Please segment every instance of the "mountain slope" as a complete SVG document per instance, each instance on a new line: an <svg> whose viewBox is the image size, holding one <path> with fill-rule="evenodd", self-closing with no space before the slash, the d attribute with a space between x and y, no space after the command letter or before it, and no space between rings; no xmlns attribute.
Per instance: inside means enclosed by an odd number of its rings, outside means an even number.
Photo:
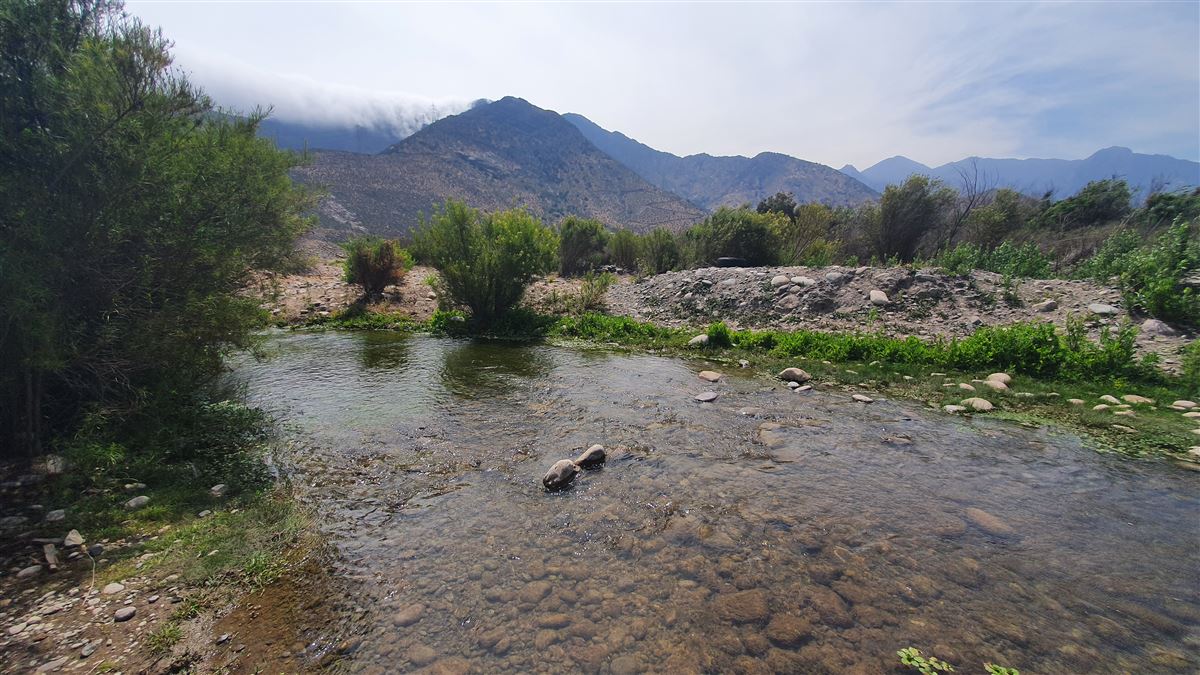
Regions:
<svg viewBox="0 0 1200 675"><path fill-rule="evenodd" d="M1200 186L1200 163L1165 156L1136 153L1127 148L1112 147L1101 150L1083 160L969 158L935 167L929 167L904 157L892 157L860 172L850 165L843 168L843 173L861 180L880 192L887 184L899 183L913 173L920 173L938 178L953 186L960 182L960 171L973 172L973 165L999 187L1009 187L1034 196L1053 190L1057 198L1069 197L1090 182L1115 176L1126 179L1138 197L1144 197L1151 187L1163 183L1170 189Z"/></svg>
<svg viewBox="0 0 1200 675"><path fill-rule="evenodd" d="M801 202L817 201L837 205L856 204L878 196L869 188L856 180L827 166L776 153L761 153L752 158L739 156L721 157L702 154L681 157L651 148L618 132L609 132L579 114L567 113L562 116L577 128L593 144L652 183L708 209L724 205L734 206L744 203L754 203L778 192L790 192Z"/></svg>
<svg viewBox="0 0 1200 675"><path fill-rule="evenodd" d="M521 99L508 97L435 122L374 156L344 152L316 152L314 163L295 172L299 180L326 188L329 194L321 209L322 224L337 231L332 236L343 236L347 229L391 236L403 235L419 223L419 213L429 214L433 206L448 197L462 199L474 207L490 210L522 205L549 223L571 214L598 219L611 227L644 231L660 226L679 231L704 217L703 210L651 184L589 143L576 128L553 112L538 108Z"/></svg>

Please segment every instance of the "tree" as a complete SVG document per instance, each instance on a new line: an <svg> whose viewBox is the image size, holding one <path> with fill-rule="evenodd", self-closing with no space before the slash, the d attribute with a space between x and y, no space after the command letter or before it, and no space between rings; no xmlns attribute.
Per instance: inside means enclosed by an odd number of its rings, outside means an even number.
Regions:
<svg viewBox="0 0 1200 675"><path fill-rule="evenodd" d="M645 274L661 274L677 268L683 260L677 238L666 229L657 228L643 236L641 243L641 253L639 261L639 270Z"/></svg>
<svg viewBox="0 0 1200 675"><path fill-rule="evenodd" d="M281 269L294 254L296 237L310 225L300 214L311 202L287 177L300 158L280 151L256 134L262 113L239 118L217 112L209 99L172 68L168 41L106 0L52 2L5 0L0 6L0 288L0 432L5 450L35 453L49 433L65 432L85 409L105 408L113 415L203 387L220 373L223 354L249 344L265 317L257 302L240 294L255 270Z"/></svg>
<svg viewBox="0 0 1200 675"><path fill-rule="evenodd" d="M995 248L1012 233L1024 225L1026 220L1025 210L1022 205L1022 196L1013 190L1003 188L993 191L990 203L976 208L970 213L966 225L966 235L972 241L987 250Z"/></svg>
<svg viewBox="0 0 1200 675"><path fill-rule="evenodd" d="M702 266L713 265L719 257L732 257L744 259L753 266L774 264L778 258L778 245L775 233L776 224L787 217L776 213L759 213L746 207L735 208L721 207L701 223L687 230L685 236L693 263Z"/></svg>
<svg viewBox="0 0 1200 675"><path fill-rule="evenodd" d="M560 273L564 276L575 276L591 270L603 263L609 235L601 222L594 220L569 216L563 220L559 227L559 255Z"/></svg>
<svg viewBox="0 0 1200 675"><path fill-rule="evenodd" d="M774 195L764 199L759 202L756 208L757 212L762 214L769 213L779 213L784 215L790 219L794 219L797 208L797 204L794 198L790 193L779 192Z"/></svg>
<svg viewBox="0 0 1200 675"><path fill-rule="evenodd" d="M955 170L959 177L959 182L957 195L946 195L951 207L945 219L945 231L937 248L946 248L952 246L963 228L967 225L974 211L985 204L995 188L995 180L980 170L977 159L971 158L968 166L956 165Z"/></svg>
<svg viewBox="0 0 1200 675"><path fill-rule="evenodd" d="M945 187L938 181L922 175L911 175L901 186L891 185L887 186L880 201L879 222L874 236L876 253L883 259L897 257L904 262L912 260L918 249L922 237L932 230L936 230L948 204L953 198L953 191Z"/></svg>
<svg viewBox="0 0 1200 675"><path fill-rule="evenodd" d="M781 262L788 264L802 264L810 248L819 241L827 241L833 221L833 211L823 204L810 203L795 207L791 220L778 219L774 224L775 234L782 247Z"/></svg>
<svg viewBox="0 0 1200 675"><path fill-rule="evenodd" d="M608 256L613 264L626 270L633 270L638 262L640 243L639 238L633 231L623 229L615 232L609 240Z"/></svg>
<svg viewBox="0 0 1200 675"><path fill-rule="evenodd" d="M399 282L412 264L412 257L395 241L382 239L375 237L362 237L353 239L341 245L347 256L343 263L344 280L348 283L362 286L365 300L372 300L381 296L385 287Z"/></svg>
<svg viewBox="0 0 1200 675"><path fill-rule="evenodd" d="M417 246L439 272L445 291L454 303L468 308L474 321L483 325L491 323L517 305L534 276L553 269L558 242L554 232L523 210L515 209L485 214L456 200L447 200L427 221L423 221L416 237Z"/></svg>
<svg viewBox="0 0 1200 675"><path fill-rule="evenodd" d="M1132 210L1132 194L1126 181L1116 178L1090 182L1075 195L1053 204L1048 204L1035 221L1041 226L1052 226L1069 229L1103 224L1123 220Z"/></svg>

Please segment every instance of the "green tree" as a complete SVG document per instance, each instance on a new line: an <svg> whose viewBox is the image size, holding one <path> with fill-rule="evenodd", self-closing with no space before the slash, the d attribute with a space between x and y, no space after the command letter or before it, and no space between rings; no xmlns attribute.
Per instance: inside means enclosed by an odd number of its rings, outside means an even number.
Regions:
<svg viewBox="0 0 1200 675"><path fill-rule="evenodd" d="M615 232L609 240L608 249L608 256L613 264L626 270L632 270L637 265L641 243L638 236L630 230L623 229Z"/></svg>
<svg viewBox="0 0 1200 675"><path fill-rule="evenodd" d="M936 230L954 198L954 191L944 186L938 181L922 175L912 175L901 185L888 185L880 201L879 220L874 238L875 252L883 259L895 257L907 262L914 258L923 237L932 230Z"/></svg>
<svg viewBox="0 0 1200 675"><path fill-rule="evenodd" d="M732 257L744 259L752 266L770 265L777 262L779 249L775 231L779 222L787 217L774 213L759 213L746 207L734 208L720 207L717 211L685 233L685 239L688 245L690 259L698 266L713 265L719 257Z"/></svg>
<svg viewBox="0 0 1200 675"><path fill-rule="evenodd" d="M0 424L1 446L15 452L36 452L48 434L65 431L86 408L124 411L183 392L195 392L219 373L223 354L251 343L253 330L266 318L255 301L240 294L255 270L281 269L295 253L294 239L309 225L299 214L311 201L289 181L288 172L300 160L256 136L261 113L238 119L218 113L208 99L172 67L167 40L105 0L50 1L6 0L0 4L0 321Z"/></svg>
<svg viewBox="0 0 1200 675"><path fill-rule="evenodd" d="M395 241L382 239L375 237L362 237L353 239L341 245L347 256L343 263L344 280L348 283L362 286L365 300L371 300L381 296L385 287L399 282L412 264L412 257Z"/></svg>
<svg viewBox="0 0 1200 675"><path fill-rule="evenodd" d="M602 223L595 220L569 216L563 220L559 227L559 257L560 273L564 276L576 276L592 270L604 262L609 235Z"/></svg>
<svg viewBox="0 0 1200 675"><path fill-rule="evenodd" d="M758 203L756 210L759 213L778 213L783 215L790 219L794 218L797 210L798 206L794 198L790 193L779 192L772 196L765 198Z"/></svg>
<svg viewBox="0 0 1200 675"><path fill-rule="evenodd" d="M490 324L517 305L534 276L548 272L553 268L558 241L554 232L523 210L515 209L485 214L456 200L447 200L417 232L416 241L426 258L439 272L444 289L453 302L468 309L474 321L483 325Z"/></svg>
<svg viewBox="0 0 1200 675"><path fill-rule="evenodd" d="M967 232L969 241L989 250L997 246L1014 232L1024 226L1026 219L1025 210L1022 206L1022 198L1020 194L1010 189L1002 188L994 191L990 203L976 208L969 214L967 222Z"/></svg>
<svg viewBox="0 0 1200 675"><path fill-rule="evenodd" d="M1037 216L1036 224L1040 226L1052 226L1068 229L1098 225L1122 220L1132 212L1132 194L1126 181L1114 178L1090 182L1075 195L1053 204L1047 204L1044 210Z"/></svg>
<svg viewBox="0 0 1200 675"><path fill-rule="evenodd" d="M777 219L773 224L773 229L782 249L779 261L785 264L803 264L814 245L822 250L820 257L825 257L825 250L833 221L833 211L827 206L815 202L794 207L791 219Z"/></svg>
<svg viewBox="0 0 1200 675"><path fill-rule="evenodd" d="M682 257L678 239L669 231L662 228L656 228L642 237L640 243L639 269L644 274L661 274L676 269L681 263Z"/></svg>

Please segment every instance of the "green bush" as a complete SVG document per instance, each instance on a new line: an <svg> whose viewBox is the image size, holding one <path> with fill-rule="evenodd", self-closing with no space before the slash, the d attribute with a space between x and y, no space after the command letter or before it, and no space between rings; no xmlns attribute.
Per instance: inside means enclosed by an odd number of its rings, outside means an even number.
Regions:
<svg viewBox="0 0 1200 675"><path fill-rule="evenodd" d="M593 272L588 272L585 276L579 290L577 307L579 312L596 311L603 309L605 305L605 298L607 291L615 281L616 277L608 271L598 275Z"/></svg>
<svg viewBox="0 0 1200 675"><path fill-rule="evenodd" d="M576 276L592 270L604 263L609 235L603 225L599 221L569 216L559 226L559 235L558 252L560 273L564 276Z"/></svg>
<svg viewBox="0 0 1200 675"><path fill-rule="evenodd" d="M912 175L901 185L890 185L886 187L879 204L879 215L873 234L875 252L883 259L897 257L903 262L911 261L915 256L922 238L929 232L940 228L942 220L955 198L955 192L935 179L920 175Z"/></svg>
<svg viewBox="0 0 1200 675"><path fill-rule="evenodd" d="M475 323L485 325L495 322L518 303L535 276L549 271L554 265L557 241L554 233L525 211L516 209L484 214L456 200L447 200L417 232L416 241L431 263L440 273L443 292L453 303L468 309Z"/></svg>
<svg viewBox="0 0 1200 675"><path fill-rule="evenodd" d="M964 276L975 270L985 270L1011 277L1044 279L1052 276L1053 258L1042 252L1032 241L1018 247L1007 240L990 252L975 244L965 243L941 252L932 261L935 265L942 268L949 274Z"/></svg>
<svg viewBox="0 0 1200 675"><path fill-rule="evenodd" d="M706 333L708 340L708 346L725 348L733 346L733 333L724 322L715 322L708 327Z"/></svg>
<svg viewBox="0 0 1200 675"><path fill-rule="evenodd" d="M641 243L637 234L629 230L623 229L615 232L609 239L608 257L613 264L627 271L632 271L637 267L641 248Z"/></svg>
<svg viewBox="0 0 1200 675"><path fill-rule="evenodd" d="M394 241L371 237L362 237L345 242L341 245L347 257L343 262L344 281L361 286L367 299L373 299L380 296L386 286L399 283L405 273L412 265L412 256Z"/></svg>
<svg viewBox="0 0 1200 675"><path fill-rule="evenodd" d="M1182 379L1188 388L1190 394L1195 395L1200 395L1200 341L1192 341L1182 350L1181 369Z"/></svg>
<svg viewBox="0 0 1200 675"><path fill-rule="evenodd" d="M1121 220L1130 214L1132 210L1131 202L1132 194L1126 181L1113 178L1090 182L1076 194L1053 204L1046 204L1043 211L1034 218L1035 225L1042 227L1057 227L1068 229L1098 225Z"/></svg>
<svg viewBox="0 0 1200 675"><path fill-rule="evenodd" d="M664 229L659 228L647 233L641 240L641 253L638 264L639 272L646 275L661 274L677 268L681 263L682 257L678 241L672 233Z"/></svg>
<svg viewBox="0 0 1200 675"><path fill-rule="evenodd" d="M1127 230L1111 238L1093 257L1075 269L1076 276L1094 278L1104 283L1114 276L1119 278L1124 299L1127 305L1159 319L1190 326L1200 326L1200 295L1192 285L1195 277L1200 276L1200 226L1180 220L1165 230L1154 241L1143 244L1141 236L1133 230Z"/></svg>
<svg viewBox="0 0 1200 675"><path fill-rule="evenodd" d="M759 213L746 207L738 208L721 207L702 222L692 227L685 234L690 262L698 266L712 266L719 257L733 257L745 259L752 266L772 265L778 262L779 245L775 231L779 222L788 220L781 213Z"/></svg>

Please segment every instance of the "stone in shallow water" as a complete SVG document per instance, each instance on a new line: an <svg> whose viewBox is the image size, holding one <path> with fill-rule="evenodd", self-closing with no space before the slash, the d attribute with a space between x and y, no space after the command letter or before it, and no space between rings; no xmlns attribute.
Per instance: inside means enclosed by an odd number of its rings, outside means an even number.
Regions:
<svg viewBox="0 0 1200 675"><path fill-rule="evenodd" d="M785 647L793 647L803 642L812 633L812 625L808 620L791 615L781 615L774 615L765 630L767 638L776 644Z"/></svg>
<svg viewBox="0 0 1200 675"><path fill-rule="evenodd" d="M960 405L943 405L943 410L948 413L954 414L964 412L968 409L964 406Z"/></svg>
<svg viewBox="0 0 1200 675"><path fill-rule="evenodd" d="M598 444L595 444L586 449L575 461L578 466L586 468L590 468L604 463L606 459L606 453L604 447Z"/></svg>
<svg viewBox="0 0 1200 675"><path fill-rule="evenodd" d="M965 514L972 523L989 534L1000 536L1010 536L1015 533L1015 530L1001 519L981 509L972 507L965 510Z"/></svg>
<svg viewBox="0 0 1200 675"><path fill-rule="evenodd" d="M415 603L404 608L397 612L393 617L393 624L400 627L405 627L417 623L421 618L425 610L425 606L419 603Z"/></svg>
<svg viewBox="0 0 1200 675"><path fill-rule="evenodd" d="M415 645L409 649L406 655L409 661L417 666L424 666L433 662L437 657L437 653L430 647L423 645Z"/></svg>
<svg viewBox="0 0 1200 675"><path fill-rule="evenodd" d="M555 491L563 489L573 481L580 471L579 466L572 461L564 459L556 462L543 477L542 483L545 488L550 491Z"/></svg>
<svg viewBox="0 0 1200 675"><path fill-rule="evenodd" d="M703 392L695 396L695 400L704 403L713 402L719 397L719 393L709 391L707 392Z"/></svg>
<svg viewBox="0 0 1200 675"><path fill-rule="evenodd" d="M768 615L767 593L760 589L745 590L745 591L721 593L714 601L714 607L718 616L725 620L740 623L754 622L764 620Z"/></svg>
<svg viewBox="0 0 1200 675"><path fill-rule="evenodd" d="M794 367L789 367L780 372L779 377L782 380L786 382L794 382L802 384L810 380L812 376L802 369Z"/></svg>
<svg viewBox="0 0 1200 675"><path fill-rule="evenodd" d="M716 382L722 378L722 374L718 372L705 370L700 372L699 375L700 379L710 382Z"/></svg>

